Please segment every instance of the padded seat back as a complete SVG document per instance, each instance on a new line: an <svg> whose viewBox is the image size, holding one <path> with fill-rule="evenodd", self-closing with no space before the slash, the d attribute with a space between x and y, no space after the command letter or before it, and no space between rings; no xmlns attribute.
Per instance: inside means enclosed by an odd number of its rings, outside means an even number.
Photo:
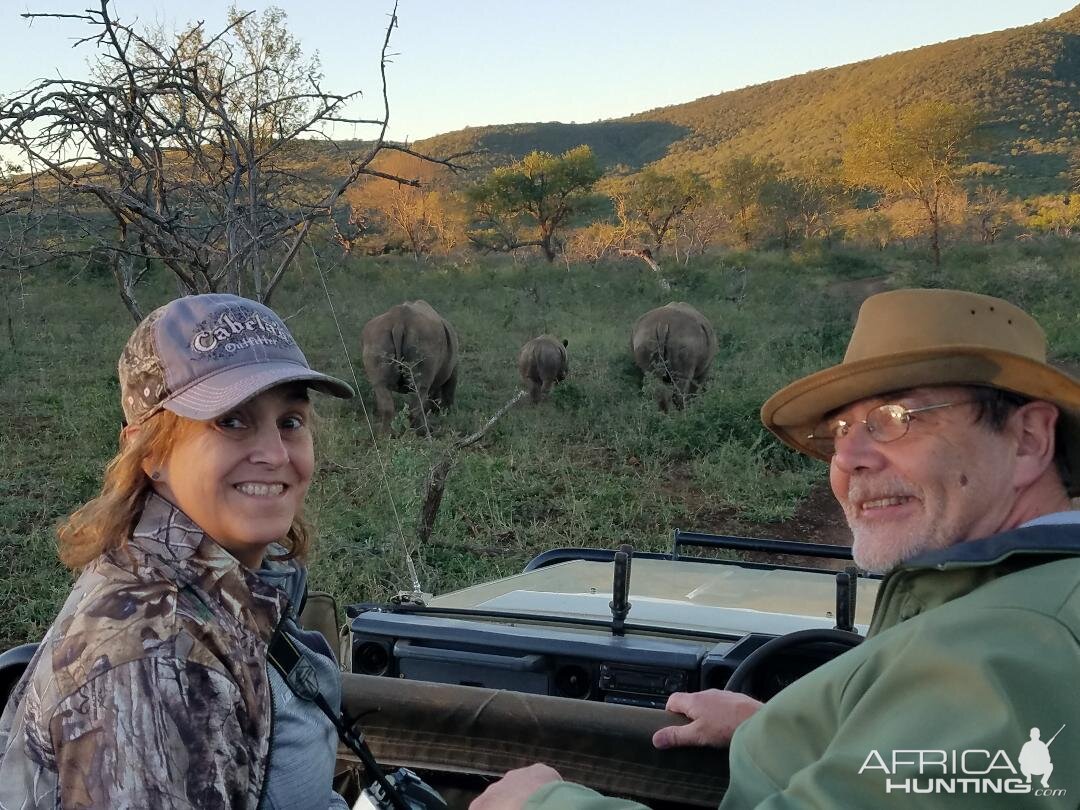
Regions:
<svg viewBox="0 0 1080 810"><path fill-rule="evenodd" d="M657 709L464 686L346 673L343 677L343 708L348 717L361 717L358 724L377 760L384 765L451 773L501 776L505 771L541 761L555 768L566 778L606 793L628 796L648 804L660 801L682 806L716 808L728 784L728 751L711 748L654 749L651 735L662 726L687 723L687 718ZM339 760L347 760L353 755L339 748Z"/></svg>
<svg viewBox="0 0 1080 810"><path fill-rule="evenodd" d="M35 643L28 643L10 649L0 654L0 713L6 704L10 694L18 682L37 649L39 645Z"/></svg>

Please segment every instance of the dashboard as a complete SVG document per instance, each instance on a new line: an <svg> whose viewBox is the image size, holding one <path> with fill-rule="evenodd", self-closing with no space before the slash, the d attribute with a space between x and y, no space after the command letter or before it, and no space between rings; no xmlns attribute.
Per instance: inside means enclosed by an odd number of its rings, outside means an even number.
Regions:
<svg viewBox="0 0 1080 810"><path fill-rule="evenodd" d="M739 663L775 635L751 633L738 636L697 634L681 635L658 633L656 628L627 627L623 636L585 622L577 626L564 620L542 621L505 616L477 615L473 612L378 605L350 605L354 673L514 691L518 692L662 708L671 692L723 688ZM826 650L809 647L780 657L778 664L762 675L762 688L773 693L832 656Z"/></svg>

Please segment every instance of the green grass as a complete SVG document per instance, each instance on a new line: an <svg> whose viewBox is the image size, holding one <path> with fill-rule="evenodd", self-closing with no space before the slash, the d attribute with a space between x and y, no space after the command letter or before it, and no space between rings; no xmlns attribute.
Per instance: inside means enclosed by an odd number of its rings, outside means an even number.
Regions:
<svg viewBox="0 0 1080 810"><path fill-rule="evenodd" d="M519 570L529 557L554 546L615 546L626 541L650 551L667 547L672 528L710 530L721 524L766 532L769 523L788 520L812 486L824 478L824 467L787 451L762 429L757 414L763 399L791 379L840 360L855 313L860 279L888 276L888 285L958 286L1004 295L1030 308L1043 321L1062 360L1080 359L1077 249L1067 242L949 250L941 272L908 253L737 253L670 268L671 292L660 291L652 274L630 263L594 267L523 264L501 259L419 265L405 260L361 259L322 264L353 367L346 358L315 266L309 261L289 278L273 302L317 368L352 380L355 367L364 403L373 404L359 365L359 333L364 321L406 298L425 298L457 326L462 347L458 403L436 421L432 440L409 434L373 445L359 402L319 398L318 468L306 508L319 533L312 561L312 586L333 592L341 603L382 599L410 586L402 556L402 538L416 554L423 587L437 593ZM73 271L52 268L27 280L12 307L14 343L0 337L0 598L5 620L0 627L0 649L42 636L72 581L56 559L55 525L96 492L104 464L115 452L120 415L115 361L133 323L107 279L70 278ZM721 347L709 385L685 412L661 415L634 373L628 350L630 325L642 312L672 300L687 300L712 319ZM543 331L569 339L571 377L541 406L521 405L457 459L431 542L417 551L413 540L425 473L452 440L476 429L519 388L515 359L521 344ZM145 311L169 298L173 284L162 273L138 293Z"/></svg>

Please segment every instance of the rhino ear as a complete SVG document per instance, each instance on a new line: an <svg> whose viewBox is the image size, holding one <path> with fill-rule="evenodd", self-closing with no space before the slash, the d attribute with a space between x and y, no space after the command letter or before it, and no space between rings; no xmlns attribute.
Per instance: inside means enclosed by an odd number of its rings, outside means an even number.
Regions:
<svg viewBox="0 0 1080 810"><path fill-rule="evenodd" d="M565 347L569 346L568 345L568 340L564 338L562 341L562 345Z"/></svg>

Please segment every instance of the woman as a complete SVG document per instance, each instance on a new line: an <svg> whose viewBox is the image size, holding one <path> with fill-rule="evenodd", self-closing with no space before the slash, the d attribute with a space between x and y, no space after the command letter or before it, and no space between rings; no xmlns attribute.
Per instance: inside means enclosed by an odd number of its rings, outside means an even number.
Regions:
<svg viewBox="0 0 1080 810"><path fill-rule="evenodd" d="M267 648L275 633L284 633L301 655L300 676L336 709L340 703L340 676L327 641L295 623L305 585L304 557L311 537L300 513L314 468L309 388L345 398L353 393L347 384L312 370L282 321L264 305L232 295L212 294L180 298L154 311L135 329L120 358L119 372L125 421L120 452L106 468L102 493L72 515L59 531L63 561L83 571L0 719L0 808L346 808L331 786L336 748L335 729L309 697L300 697L267 662Z"/></svg>

